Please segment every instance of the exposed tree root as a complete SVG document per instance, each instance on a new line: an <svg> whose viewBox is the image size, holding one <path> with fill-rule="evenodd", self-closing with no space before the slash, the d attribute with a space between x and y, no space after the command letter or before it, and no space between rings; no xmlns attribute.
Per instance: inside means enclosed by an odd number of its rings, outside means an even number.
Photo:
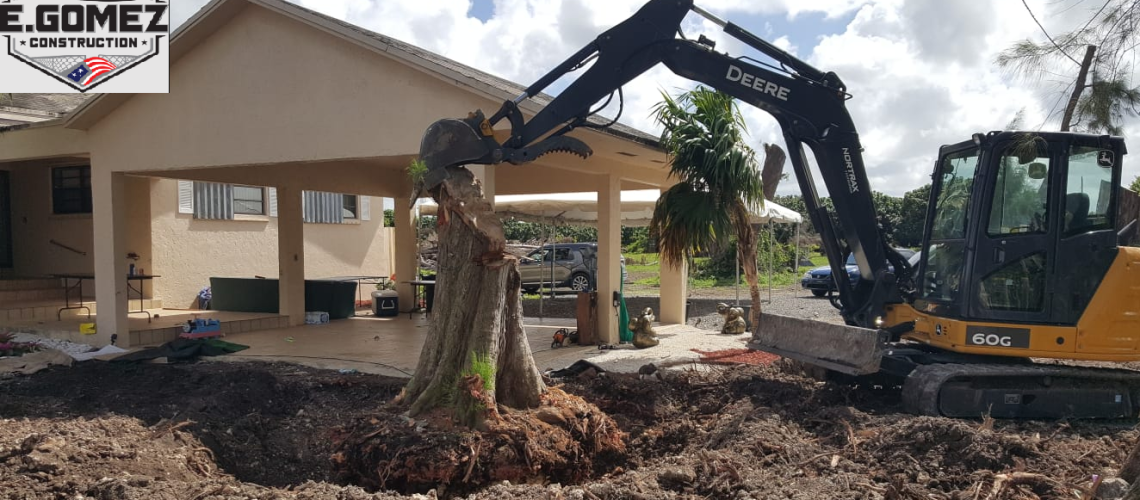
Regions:
<svg viewBox="0 0 1140 500"><path fill-rule="evenodd" d="M543 394L541 406L533 409L519 410L500 406L492 417L486 418L484 431L476 431L453 425L450 417L441 411L413 421L390 407L375 418L358 422L346 432L333 459L344 480L373 489L397 490L407 493L444 489L451 493L470 491L480 486L503 481L515 483L548 482L575 483L609 471L615 466L624 463L626 436L606 414L585 400L554 388Z"/></svg>

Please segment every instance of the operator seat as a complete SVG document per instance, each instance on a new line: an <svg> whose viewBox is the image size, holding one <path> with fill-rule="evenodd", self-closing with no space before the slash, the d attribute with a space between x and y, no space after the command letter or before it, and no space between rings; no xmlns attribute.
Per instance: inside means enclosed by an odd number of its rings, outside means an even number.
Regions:
<svg viewBox="0 0 1140 500"><path fill-rule="evenodd" d="M1081 192L1067 194L1065 202L1066 218L1064 233L1070 233L1079 229L1090 225L1088 216L1089 214L1090 200L1088 194Z"/></svg>

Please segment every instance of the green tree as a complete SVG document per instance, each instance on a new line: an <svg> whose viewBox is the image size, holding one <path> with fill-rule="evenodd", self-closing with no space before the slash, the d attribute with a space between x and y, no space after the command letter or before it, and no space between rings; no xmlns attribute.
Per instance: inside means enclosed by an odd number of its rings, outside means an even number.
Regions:
<svg viewBox="0 0 1140 500"><path fill-rule="evenodd" d="M916 247L921 244L929 200L931 185L928 184L904 194L901 206L901 219L894 235L896 244L906 247Z"/></svg>
<svg viewBox="0 0 1140 500"><path fill-rule="evenodd" d="M761 307L757 267L757 239L749 218L751 208L764 202L762 180L754 151L743 142L746 129L743 117L732 96L699 86L674 98L662 92L663 101L654 108L654 118L663 128L661 143L669 155L670 177L680 182L663 193L657 203L650 226L651 234L656 235L660 254L665 263L676 266L698 253L726 244L732 235L736 236L739 257L750 291L752 302L751 321L757 325Z"/></svg>
<svg viewBox="0 0 1140 500"><path fill-rule="evenodd" d="M1059 130L1066 131L1075 128L1092 132L1104 132L1116 135L1122 135L1122 122L1125 116L1135 116L1140 100L1140 89L1132 86L1132 64L1135 49L1140 41L1137 30L1140 25L1140 5L1134 0L1109 0L1089 3L1081 1L1072 7L1085 7L1084 21L1078 29L1053 35L1043 27L1026 2L1026 8L1041 30L1044 40L1022 40L1002 52L997 59L996 64L1033 83L1056 77L1071 78L1072 82L1055 97L1065 101ZM1066 16L1081 16L1081 10L1074 10Z"/></svg>
<svg viewBox="0 0 1140 500"><path fill-rule="evenodd" d="M1139 194L1140 194L1140 176L1137 176L1132 183L1130 187L1131 190Z"/></svg>
<svg viewBox="0 0 1140 500"><path fill-rule="evenodd" d="M887 242L896 243L897 239L895 234L902 220L902 199L898 198L875 191L873 194L873 200L877 215L877 221Z"/></svg>

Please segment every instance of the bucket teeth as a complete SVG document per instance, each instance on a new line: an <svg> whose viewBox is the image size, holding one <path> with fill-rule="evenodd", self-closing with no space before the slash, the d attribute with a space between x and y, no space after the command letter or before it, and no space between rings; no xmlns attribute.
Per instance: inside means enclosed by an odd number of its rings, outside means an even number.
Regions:
<svg viewBox="0 0 1140 500"><path fill-rule="evenodd" d="M541 141L531 146L518 151L519 154L512 155L511 163L523 163L531 161L552 153L569 153L584 159L588 158L592 153L592 149L582 141L572 137L564 136L554 136Z"/></svg>

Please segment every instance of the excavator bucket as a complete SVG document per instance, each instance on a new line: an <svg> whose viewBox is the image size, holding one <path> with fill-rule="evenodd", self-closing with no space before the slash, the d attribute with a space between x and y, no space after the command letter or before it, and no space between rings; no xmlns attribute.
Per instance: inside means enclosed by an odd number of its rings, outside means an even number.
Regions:
<svg viewBox="0 0 1140 500"><path fill-rule="evenodd" d="M493 154L497 145L493 138L481 135L476 127L483 119L481 113L466 120L448 119L438 120L428 127L421 141L419 158L427 166L427 172L415 183L413 195L413 200L424 196L426 192L436 187L449 177L449 167L478 163L491 163ZM472 120L477 120L473 126Z"/></svg>
<svg viewBox="0 0 1140 500"><path fill-rule="evenodd" d="M886 334L882 331L764 313L760 319L749 348L768 352L792 359L850 375L864 375L877 372L883 355Z"/></svg>

